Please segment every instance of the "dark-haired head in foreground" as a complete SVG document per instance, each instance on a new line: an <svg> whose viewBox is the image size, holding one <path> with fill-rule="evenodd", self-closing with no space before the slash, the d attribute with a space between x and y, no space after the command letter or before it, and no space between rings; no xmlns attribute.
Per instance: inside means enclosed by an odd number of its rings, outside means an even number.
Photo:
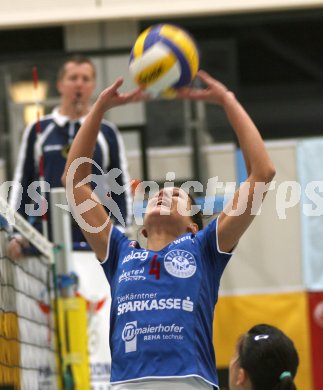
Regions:
<svg viewBox="0 0 323 390"><path fill-rule="evenodd" d="M265 324L260 324L253 327L238 340L236 352L230 364L230 390L295 390L296 388L294 381L299 362L298 354L291 339L279 329L273 326Z"/></svg>

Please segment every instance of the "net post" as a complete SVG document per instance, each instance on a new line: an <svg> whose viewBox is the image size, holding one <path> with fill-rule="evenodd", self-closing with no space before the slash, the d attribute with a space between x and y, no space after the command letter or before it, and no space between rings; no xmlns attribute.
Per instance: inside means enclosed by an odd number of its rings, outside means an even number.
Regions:
<svg viewBox="0 0 323 390"><path fill-rule="evenodd" d="M50 193L51 205L51 222L53 240L55 247L55 251L56 271L58 275L69 275L73 268L71 260L72 246L71 221L69 212L61 206L67 206L66 194L64 188L53 188ZM63 296L73 296L73 286L69 286L62 289L60 294Z"/></svg>
<svg viewBox="0 0 323 390"><path fill-rule="evenodd" d="M55 252L56 274L58 275L59 293L57 300L57 319L60 349L60 353L62 360L63 381L65 390L90 390L90 375L88 351L86 303L84 299L75 296L77 279L73 275L72 250L71 218L67 206L66 192L64 188L56 188L51 191L51 201L52 229L53 239L55 246Z"/></svg>

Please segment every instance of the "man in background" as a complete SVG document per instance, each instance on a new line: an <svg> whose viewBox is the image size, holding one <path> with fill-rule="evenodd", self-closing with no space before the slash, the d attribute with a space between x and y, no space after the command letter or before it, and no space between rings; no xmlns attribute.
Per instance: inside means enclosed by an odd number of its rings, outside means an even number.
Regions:
<svg viewBox="0 0 323 390"><path fill-rule="evenodd" d="M10 196L10 205L22 215L40 231L42 232L41 216L31 217L27 215L25 206L34 203L27 191L31 183L39 180L39 170L43 160L44 181L50 184L50 189L61 187L61 177L64 170L67 155L71 144L80 126L84 121L90 107L90 99L95 89L96 77L95 65L86 57L76 56L66 60L59 69L57 79L57 89L60 94L60 105L54 109L52 113L41 118L39 122L35 122L26 128L23 135L15 171L14 182L21 183L23 191L21 195L21 186L14 186ZM103 119L93 159L98 166L93 166L93 174L103 175L97 167L101 167L105 174L115 167L123 171L115 180L119 186L123 186L125 190L120 193L110 192L113 203L117 205L126 227L131 224L131 196L128 169L123 141L116 126ZM86 241L78 226L73 223L72 234L75 250ZM18 258L21 254L21 247L23 240L15 235L10 244L11 250ZM52 239L51 219L49 206L47 212L49 239ZM105 182L104 188L109 192L109 183ZM104 180L108 181L108 174ZM37 209L38 215L42 211Z"/></svg>

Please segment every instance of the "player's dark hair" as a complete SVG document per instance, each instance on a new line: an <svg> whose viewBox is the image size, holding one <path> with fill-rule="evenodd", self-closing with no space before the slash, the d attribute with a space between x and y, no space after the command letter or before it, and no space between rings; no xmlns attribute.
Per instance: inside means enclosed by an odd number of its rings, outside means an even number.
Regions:
<svg viewBox="0 0 323 390"><path fill-rule="evenodd" d="M81 55L74 55L64 60L64 61L59 68L57 74L57 80L61 80L64 76L65 72L65 68L66 64L72 62L78 64L88 64L92 66L94 78L96 77L96 69L94 64L91 60L91 59L85 56Z"/></svg>
<svg viewBox="0 0 323 390"><path fill-rule="evenodd" d="M294 382L294 378L296 374L299 362L298 354L291 339L280 330L273 326L265 324L260 324L253 327L239 340L238 344L239 364L241 368L245 369L250 379L253 390L296 390L296 386Z"/></svg>

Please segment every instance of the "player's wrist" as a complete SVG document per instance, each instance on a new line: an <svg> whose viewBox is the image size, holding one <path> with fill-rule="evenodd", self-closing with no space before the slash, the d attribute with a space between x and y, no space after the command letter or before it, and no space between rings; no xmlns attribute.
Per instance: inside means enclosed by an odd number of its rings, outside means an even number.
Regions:
<svg viewBox="0 0 323 390"><path fill-rule="evenodd" d="M234 93L232 91L228 90L223 94L222 100L222 104L223 108L228 108L234 104L235 104L238 102L236 98Z"/></svg>

